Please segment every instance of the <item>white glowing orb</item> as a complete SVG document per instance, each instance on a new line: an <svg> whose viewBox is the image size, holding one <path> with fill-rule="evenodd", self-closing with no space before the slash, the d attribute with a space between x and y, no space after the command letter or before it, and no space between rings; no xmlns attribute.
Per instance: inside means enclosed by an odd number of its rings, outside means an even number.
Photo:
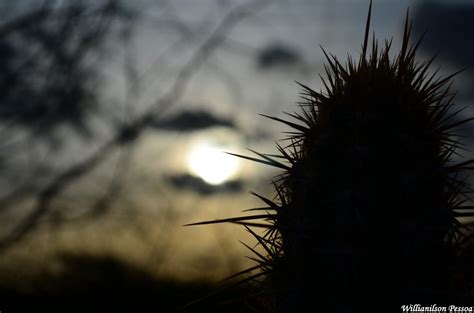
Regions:
<svg viewBox="0 0 474 313"><path fill-rule="evenodd" d="M189 169L192 173L200 177L209 184L216 185L220 184L230 179L236 175L240 167L240 163L237 157L225 153L223 149L207 145L199 145L192 149L188 156L187 161Z"/></svg>

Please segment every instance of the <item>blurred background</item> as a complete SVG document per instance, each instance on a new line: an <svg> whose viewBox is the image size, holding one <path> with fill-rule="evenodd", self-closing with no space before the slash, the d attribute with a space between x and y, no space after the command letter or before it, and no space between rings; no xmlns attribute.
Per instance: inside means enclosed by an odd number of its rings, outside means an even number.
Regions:
<svg viewBox="0 0 474 313"><path fill-rule="evenodd" d="M205 293L218 281L251 265L246 256L252 254L240 241L253 245L253 239L243 228L235 225L181 226L188 223L241 215L242 210L262 205L249 191L273 198L271 181L278 171L224 153L251 154L247 148L266 153L276 153L275 141L284 138L285 127L258 115L262 114L281 117L298 110L299 82L318 90L322 87L318 73L323 73L325 59L319 45L342 59L348 54L358 56L362 42L368 5L366 0L89 0L0 0L0 311L10 299L49 299L57 297L112 299L118 303L136 296L153 301L160 312L171 311ZM422 60L439 53L433 69L441 65L441 76L465 68L455 81L457 107L466 107L459 118L474 115L473 99L474 7L472 1L373 0L372 27L379 39L394 37L394 51L398 51L407 7L414 22L414 39L428 31L418 54ZM466 127L463 140L468 147L473 143L472 128Z"/></svg>

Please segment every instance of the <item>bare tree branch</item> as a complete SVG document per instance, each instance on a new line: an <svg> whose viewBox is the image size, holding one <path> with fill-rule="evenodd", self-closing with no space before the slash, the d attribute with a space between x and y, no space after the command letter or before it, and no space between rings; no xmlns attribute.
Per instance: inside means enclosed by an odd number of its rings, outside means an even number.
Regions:
<svg viewBox="0 0 474 313"><path fill-rule="evenodd" d="M61 173L38 193L34 208L8 235L0 240L0 252L4 251L20 241L36 228L38 220L46 215L50 209L52 201L64 190L80 178L93 170L102 162L118 147L131 144L136 141L148 126L154 123L175 103L182 97L191 81L199 69L216 49L224 42L228 33L245 18L267 5L270 1L264 0L253 0L236 7L226 14L215 29L199 47L188 62L182 67L170 89L161 97L152 103L149 110L133 121L118 128L113 137L99 148L90 156Z"/></svg>

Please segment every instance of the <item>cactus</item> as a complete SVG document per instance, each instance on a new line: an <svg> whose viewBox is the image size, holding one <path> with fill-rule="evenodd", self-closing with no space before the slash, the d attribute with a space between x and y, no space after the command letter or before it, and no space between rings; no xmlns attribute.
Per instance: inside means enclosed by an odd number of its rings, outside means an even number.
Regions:
<svg viewBox="0 0 474 313"><path fill-rule="evenodd" d="M380 46L374 36L369 50L370 4L361 54L357 62L349 56L345 64L323 50L327 61L326 78L321 77L326 90L319 92L303 85L301 113L289 114L296 122L273 117L269 118L285 124L293 129L285 139L289 142L284 148L278 144L279 156L254 152L259 157L238 156L282 169L283 173L274 180L276 197L272 200L257 195L267 207L253 209L261 214L197 223L202 224L229 222L243 225L255 237L265 253L251 247L256 265L240 274L254 273L243 280L250 281L264 275L263 283L275 294L277 312L303 312L310 308L324 312L358 312L367 310L371 301L382 300L387 304L442 303L458 300L450 282L455 256L467 237L462 224L456 219L460 216L473 216L471 208L464 205L468 199L468 187L464 173L471 168L472 160L456 163L453 159L463 147L458 141L458 127L474 118L457 120L458 111L453 111L453 94L450 89L452 78L458 73L442 78L429 72L433 59L419 63L415 54L422 39L412 45L410 38L411 24L407 14L400 53L394 57L390 56L391 40ZM263 233L257 232L254 227L263 228Z"/></svg>

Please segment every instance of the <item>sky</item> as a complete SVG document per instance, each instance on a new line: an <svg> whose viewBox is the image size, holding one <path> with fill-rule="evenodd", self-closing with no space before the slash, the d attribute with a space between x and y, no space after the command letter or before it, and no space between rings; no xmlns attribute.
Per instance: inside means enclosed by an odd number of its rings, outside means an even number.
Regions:
<svg viewBox="0 0 474 313"><path fill-rule="evenodd" d="M117 149L96 169L65 190L53 205L53 213L47 217L37 233L10 251L0 264L7 269L14 260L31 264L32 253L48 258L59 250L115 255L143 266L158 275L192 279L203 278L216 280L247 265L245 257L249 252L238 242L252 240L244 230L234 225L182 227L186 223L239 215L242 210L260 205L257 199L248 193L252 190L272 198L271 180L278 172L224 153L251 154L247 148L267 153L275 153L275 140L282 139L286 127L258 115L284 116L284 112L295 112L300 90L297 81L319 90L322 86L317 74L323 72L324 56L319 45L343 59L347 53L357 57L361 47L368 5L367 1L306 0L274 1L249 15L228 29L219 45L193 73L169 109L135 142L132 149ZM138 18L130 29L132 35L126 45L115 46L106 53L103 71L105 82L101 90L105 115L123 121L132 120L148 110L172 88L185 64L197 54L200 47L213 32L227 12L244 1L208 0L146 1L136 1ZM4 161L20 170L3 176L2 185L13 186L32 171L28 165L37 164L46 174L33 177L40 185L52 175L85 158L112 135L110 124L103 124L103 116L95 115L88 121L95 135L93 140L85 138L66 126L56 129L57 146L47 140L21 141L26 130L14 127L11 131L19 147L28 151ZM374 1L372 27L379 39L394 37L394 49L398 48L407 7L426 25L443 23L431 17L445 11L446 21L458 15L453 1L428 1L386 0ZM116 175L120 175L121 185L109 212L96 218L73 221L92 206ZM460 64L459 50L448 45L441 54L442 73L473 64ZM472 73L468 70L460 79L460 103L468 103L470 99L466 86L472 86ZM15 213L4 215L5 220L18 220L34 203L34 198L24 197ZM436 38L427 35L428 46L420 51L422 57L432 55L438 48ZM56 226L55 215L68 218L72 221ZM469 20L465 18L454 31L462 34ZM140 84L134 87L125 76L131 72ZM448 39L451 33L447 32L441 38ZM415 33L423 32L415 27Z"/></svg>

